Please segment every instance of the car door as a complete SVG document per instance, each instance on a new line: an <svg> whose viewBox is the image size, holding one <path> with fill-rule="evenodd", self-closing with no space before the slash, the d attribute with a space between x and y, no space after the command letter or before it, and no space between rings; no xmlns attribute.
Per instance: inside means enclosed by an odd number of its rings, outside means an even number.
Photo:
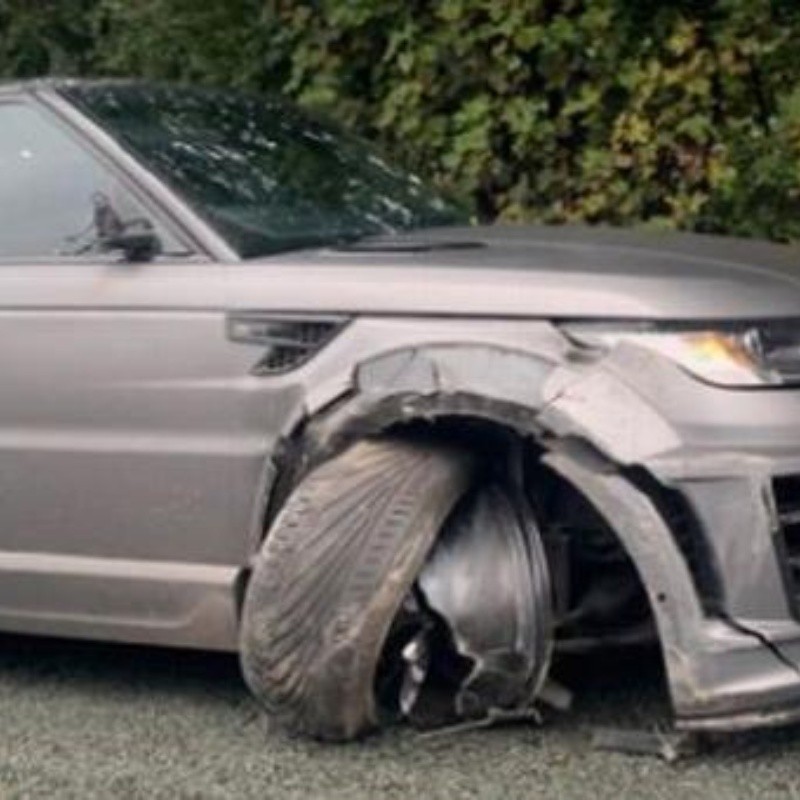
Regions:
<svg viewBox="0 0 800 800"><path fill-rule="evenodd" d="M266 459L272 445L269 413L248 374L255 353L226 339L225 267L212 263L150 198L57 114L21 96L0 98L0 629L220 647L234 646L235 581L257 534L261 496L269 474ZM98 198L110 204L121 219L148 218L163 243L164 255L147 264L125 264L117 252L99 252L93 220Z"/></svg>

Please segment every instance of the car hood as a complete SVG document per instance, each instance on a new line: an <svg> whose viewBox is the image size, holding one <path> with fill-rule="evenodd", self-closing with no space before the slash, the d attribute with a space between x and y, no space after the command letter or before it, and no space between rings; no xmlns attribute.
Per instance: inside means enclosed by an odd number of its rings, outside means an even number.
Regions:
<svg viewBox="0 0 800 800"><path fill-rule="evenodd" d="M430 229L396 236L371 238L347 247L298 253L255 262L264 270L269 263L290 266L298 287L298 303L331 311L566 318L695 319L750 319L766 317L800 317L800 248L741 239L689 234L639 232L574 226L496 226Z"/></svg>

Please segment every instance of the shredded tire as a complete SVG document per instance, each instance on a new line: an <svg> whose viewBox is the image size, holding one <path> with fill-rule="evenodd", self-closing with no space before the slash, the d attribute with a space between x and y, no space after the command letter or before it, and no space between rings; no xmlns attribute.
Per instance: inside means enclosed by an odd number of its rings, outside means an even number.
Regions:
<svg viewBox="0 0 800 800"><path fill-rule="evenodd" d="M270 713L295 732L331 742L358 738L378 726L379 716L374 689L377 666L391 623L427 556L446 517L470 485L472 466L466 454L433 444L384 439L362 442L313 471L297 488L278 517L255 564L244 603L240 648L243 671L249 687Z"/></svg>

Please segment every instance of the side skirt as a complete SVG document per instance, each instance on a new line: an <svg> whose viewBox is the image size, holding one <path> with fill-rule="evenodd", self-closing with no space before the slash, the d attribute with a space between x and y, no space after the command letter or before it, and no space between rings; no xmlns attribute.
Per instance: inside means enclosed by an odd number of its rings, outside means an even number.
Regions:
<svg viewBox="0 0 800 800"><path fill-rule="evenodd" d="M116 559L20 552L0 552L0 631L228 651L236 651L238 638L237 589L241 568L228 566Z"/></svg>

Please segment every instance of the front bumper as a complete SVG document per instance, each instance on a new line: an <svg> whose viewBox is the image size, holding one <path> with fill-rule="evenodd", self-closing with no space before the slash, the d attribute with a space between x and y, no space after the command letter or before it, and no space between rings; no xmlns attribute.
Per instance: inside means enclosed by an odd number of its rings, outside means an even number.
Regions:
<svg viewBox="0 0 800 800"><path fill-rule="evenodd" d="M800 571L791 564L800 551L800 409L800 390L725 390L700 383L661 358L636 348L624 347L583 376L561 384L542 417L559 436L547 461L581 490L617 531L644 581L659 630L677 723L683 729L733 730L785 723L800 718ZM588 442L603 456L599 460L573 445L575 441Z"/></svg>

